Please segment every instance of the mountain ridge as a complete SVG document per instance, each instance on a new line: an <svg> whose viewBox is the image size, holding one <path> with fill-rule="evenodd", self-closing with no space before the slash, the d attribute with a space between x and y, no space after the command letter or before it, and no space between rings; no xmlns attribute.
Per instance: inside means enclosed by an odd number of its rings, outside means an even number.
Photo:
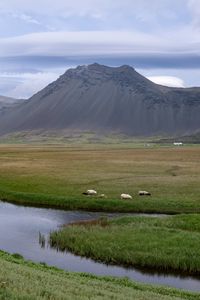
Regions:
<svg viewBox="0 0 200 300"><path fill-rule="evenodd" d="M76 68L68 70L55 81L50 84L45 88L34 95L26 102L11 110L0 119L0 135L17 131L41 129L45 130L60 129L77 129L107 132L117 132L132 135L143 135L145 136L163 134L186 134L191 133L200 128L200 88L196 87L192 88L171 88L155 84L137 72L131 66L125 65L118 67L109 67L95 63L87 66L79 66Z"/></svg>

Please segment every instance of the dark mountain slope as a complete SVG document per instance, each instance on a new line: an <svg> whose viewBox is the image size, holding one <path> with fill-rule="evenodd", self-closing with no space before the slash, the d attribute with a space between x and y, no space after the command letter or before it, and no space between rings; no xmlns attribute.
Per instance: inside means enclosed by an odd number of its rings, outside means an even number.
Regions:
<svg viewBox="0 0 200 300"><path fill-rule="evenodd" d="M15 108L0 118L0 134L10 133L16 131L42 129L46 130L59 129L79 129L83 130L121 132L133 135L145 135L190 133L200 128L200 88L192 88L188 89L163 87L155 84L139 74L132 67L126 66L115 68L94 64L87 66L80 66L75 69L70 69L56 81L49 85L26 102Z"/></svg>

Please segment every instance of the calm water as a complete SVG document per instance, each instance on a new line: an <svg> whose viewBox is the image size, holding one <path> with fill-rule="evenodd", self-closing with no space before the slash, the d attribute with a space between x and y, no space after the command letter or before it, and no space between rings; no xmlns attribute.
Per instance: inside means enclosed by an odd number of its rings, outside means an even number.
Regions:
<svg viewBox="0 0 200 300"><path fill-rule="evenodd" d="M160 284L180 288L187 290L200 291L200 279L193 278L189 276L185 277L172 275L156 274L150 274L139 271L133 268L127 269L123 267L109 266L101 263L97 263L89 259L79 257L67 252L60 252L47 246L43 249L39 244L39 232L47 237L48 237L49 232L58 229L62 224L82 220L86 220L93 219L102 215L102 213L96 213L73 211L66 211L50 209L27 207L19 206L2 202L0 200L0 249L4 250L11 253L19 253L28 259L38 262L43 262L66 270L80 272L86 272L101 275L110 275L120 277L128 277L137 281L149 283ZM105 215L112 216L110 213Z"/></svg>

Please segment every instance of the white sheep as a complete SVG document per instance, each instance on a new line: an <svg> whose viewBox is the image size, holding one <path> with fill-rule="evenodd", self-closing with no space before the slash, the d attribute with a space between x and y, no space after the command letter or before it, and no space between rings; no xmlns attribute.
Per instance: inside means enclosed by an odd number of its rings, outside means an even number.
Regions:
<svg viewBox="0 0 200 300"><path fill-rule="evenodd" d="M91 196L97 195L97 191L96 191L92 189L88 189L87 191L82 194L86 195Z"/></svg>
<svg viewBox="0 0 200 300"><path fill-rule="evenodd" d="M176 146L182 146L184 144L181 142L174 142L173 145Z"/></svg>
<svg viewBox="0 0 200 300"><path fill-rule="evenodd" d="M100 194L99 197L102 198L106 198L106 195L104 194Z"/></svg>
<svg viewBox="0 0 200 300"><path fill-rule="evenodd" d="M146 191L140 191L137 193L141 196L151 196L151 193Z"/></svg>
<svg viewBox="0 0 200 300"><path fill-rule="evenodd" d="M121 196L121 199L132 199L132 196L128 194L123 194L125 193L121 194L120 198Z"/></svg>

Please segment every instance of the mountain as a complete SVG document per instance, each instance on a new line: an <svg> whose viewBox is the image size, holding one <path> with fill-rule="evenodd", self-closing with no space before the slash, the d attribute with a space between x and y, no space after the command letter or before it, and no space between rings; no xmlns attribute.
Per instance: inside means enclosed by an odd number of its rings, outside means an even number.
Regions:
<svg viewBox="0 0 200 300"><path fill-rule="evenodd" d="M200 88L171 88L158 85L150 81L135 71L132 67L125 65L118 67L111 67L100 65L95 63L87 66L78 66L77 68L68 70L55 81L23 103L11 109L0 118L0 134L22 131L33 130L58 130L62 129L79 130L85 130L99 132L118 132L133 135L142 135L146 136L168 134L166 135L187 134L200 130Z"/></svg>

